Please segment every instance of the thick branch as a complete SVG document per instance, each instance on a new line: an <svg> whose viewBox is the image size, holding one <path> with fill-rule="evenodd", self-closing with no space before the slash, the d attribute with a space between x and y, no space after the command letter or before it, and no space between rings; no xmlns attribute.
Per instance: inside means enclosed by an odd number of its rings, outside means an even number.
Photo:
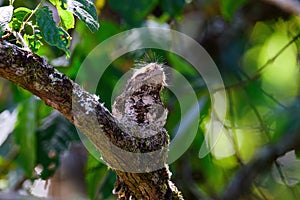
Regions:
<svg viewBox="0 0 300 200"><path fill-rule="evenodd" d="M291 14L294 14L299 16L300 14L300 3L296 0L264 0L264 1L274 5L287 12Z"/></svg>
<svg viewBox="0 0 300 200"><path fill-rule="evenodd" d="M257 156L240 170L235 176L232 180L221 199L225 200L238 199L242 196L246 194L249 190L252 183L258 175L263 173L270 169L272 165L277 158L294 149L300 149L300 132L295 131L297 132L293 132L285 134L285 137L281 138L279 142L275 144L267 146L263 148L258 152Z"/></svg>
<svg viewBox="0 0 300 200"><path fill-rule="evenodd" d="M63 74L59 72L51 66L40 57L32 53L19 48L0 39L0 76L13 82L41 98L47 105L52 107L60 112L84 134L92 141L97 149L101 152L102 158L111 168L116 169L117 174L128 188L134 196L146 199L177 199L181 198L179 192L172 185L170 181L169 171L166 164L165 164L169 139L167 132L163 129L154 136L146 138L137 138L127 133L123 132L118 123L108 110L99 102L97 96L90 94ZM140 173L145 172L145 168L153 169L153 167L157 167L156 171L149 173ZM143 154L136 156L137 153L148 153L146 161L152 160L152 162L145 162ZM156 193L150 192L155 191Z"/></svg>

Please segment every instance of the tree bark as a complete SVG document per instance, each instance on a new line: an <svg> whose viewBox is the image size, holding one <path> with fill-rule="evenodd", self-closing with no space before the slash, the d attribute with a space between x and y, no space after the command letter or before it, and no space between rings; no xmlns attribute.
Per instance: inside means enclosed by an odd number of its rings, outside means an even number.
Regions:
<svg viewBox="0 0 300 200"><path fill-rule="evenodd" d="M0 40L0 76L11 81L35 95L45 102L45 104L59 111L85 135L86 135L100 152L104 161L113 169L115 169L118 178L115 190L119 199L128 199L133 196L139 199L183 199L180 193L170 180L170 172L166 163L166 158L169 141L169 137L167 133L164 129L155 135L147 138L137 138L127 133L123 132L117 121L109 111L98 101L98 97L87 92L81 87L66 76L55 69L42 58L33 53L20 48L3 40ZM126 152L139 153L157 152L149 156L153 163L142 163L140 159L130 155ZM159 169L147 173L143 172L145 165L160 165ZM122 149L121 154L118 148Z"/></svg>

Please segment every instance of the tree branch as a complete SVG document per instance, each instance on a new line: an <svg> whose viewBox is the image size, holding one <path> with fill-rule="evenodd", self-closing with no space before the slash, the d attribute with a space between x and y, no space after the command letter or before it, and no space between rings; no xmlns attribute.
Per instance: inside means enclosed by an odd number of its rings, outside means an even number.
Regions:
<svg viewBox="0 0 300 200"><path fill-rule="evenodd" d="M181 199L180 193L177 189L170 181L170 173L166 164L167 149L169 142L169 138L167 132L163 129L155 135L147 138L137 138L129 134L122 131L121 126L108 110L98 101L98 97L87 92L65 75L59 72L50 65L42 58L5 41L0 40L0 76L11 81L34 94L44 101L46 105L50 106L60 112L84 134L88 137L100 152L104 161L117 172L118 180L124 188L126 187L130 194L139 199ZM151 152L148 157L152 162L143 163L142 157L134 156L137 152L146 153ZM156 171L149 173L142 173L146 167L152 169L152 166L161 166ZM122 196L119 191L119 197Z"/></svg>
<svg viewBox="0 0 300 200"><path fill-rule="evenodd" d="M241 79L238 83L235 83L231 85L226 86L225 90L226 89L238 88L242 88L247 85L252 81L256 80L256 79L260 78L262 72L279 57L287 48L297 41L300 37L300 33L297 34L297 35L293 37L290 41L279 50L272 58L268 59L266 63L260 67L258 69L255 73L250 76L243 74L246 75L246 79L244 80ZM218 91L222 89L223 88L219 88L214 91Z"/></svg>
<svg viewBox="0 0 300 200"><path fill-rule="evenodd" d="M299 17L300 13L300 3L296 0L263 0L266 2L274 5L278 7L284 11L289 12L287 13L298 15Z"/></svg>
<svg viewBox="0 0 300 200"><path fill-rule="evenodd" d="M256 177L260 174L269 170L274 162L278 157L282 156L289 151L300 148L300 134L299 130L294 132L286 133L284 137L280 139L278 143L266 146L261 149L253 160L243 167L242 167L240 171L236 173L231 182L227 188L221 199L224 200L238 199L244 195L248 192L253 181L255 181Z"/></svg>

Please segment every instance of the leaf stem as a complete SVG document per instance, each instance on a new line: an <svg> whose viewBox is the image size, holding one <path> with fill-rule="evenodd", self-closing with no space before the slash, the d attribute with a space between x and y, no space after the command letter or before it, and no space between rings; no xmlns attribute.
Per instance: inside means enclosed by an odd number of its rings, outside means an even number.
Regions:
<svg viewBox="0 0 300 200"><path fill-rule="evenodd" d="M251 81L258 79L265 68L266 68L272 63L276 60L276 58L282 54L286 49L300 38L300 33L299 33L295 36L284 46L271 58L255 72L252 76L235 84L230 85L225 87L225 89L238 88L244 87L246 85ZM213 91L216 92L222 89L223 88L218 88Z"/></svg>
<svg viewBox="0 0 300 200"><path fill-rule="evenodd" d="M18 33L20 34L24 29L25 26L35 13L41 6L44 2L46 0L41 0L40 2L36 7L31 13L26 20L22 23L22 27L20 29Z"/></svg>

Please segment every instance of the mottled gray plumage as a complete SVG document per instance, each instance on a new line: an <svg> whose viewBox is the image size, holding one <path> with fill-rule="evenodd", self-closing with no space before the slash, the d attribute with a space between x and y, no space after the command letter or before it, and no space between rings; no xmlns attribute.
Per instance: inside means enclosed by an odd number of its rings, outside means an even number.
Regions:
<svg viewBox="0 0 300 200"><path fill-rule="evenodd" d="M165 80L165 75L163 69L161 65L157 63L150 63L145 66L141 68L136 70L132 76L127 82L126 88L123 90L124 92L116 98L114 103L112 107L112 113L116 118L123 126L126 130L125 131L137 137L147 137L151 136L155 134L165 125L167 116L167 109L163 105L160 98L160 93L163 87L166 85Z"/></svg>

